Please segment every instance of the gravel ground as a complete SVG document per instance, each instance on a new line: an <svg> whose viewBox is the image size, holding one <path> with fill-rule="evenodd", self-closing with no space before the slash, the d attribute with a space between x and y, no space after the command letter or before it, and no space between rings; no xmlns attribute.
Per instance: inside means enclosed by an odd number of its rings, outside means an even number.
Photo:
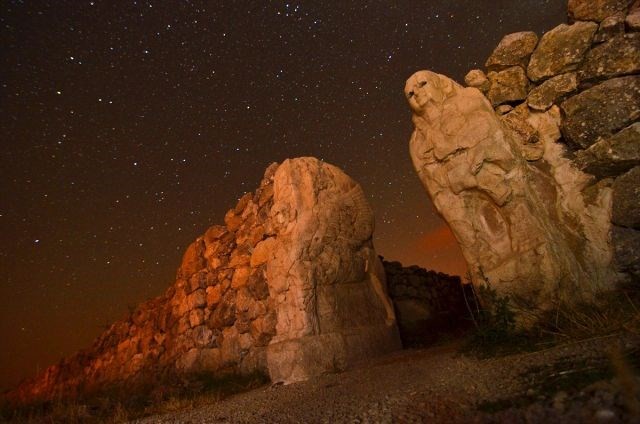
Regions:
<svg viewBox="0 0 640 424"><path fill-rule="evenodd" d="M543 351L482 360L460 354L457 343L420 350L406 350L366 363L362 363L347 372L322 376L302 383L264 387L192 409L147 418L135 422L144 423L416 423L498 422L520 423L579 422L640 422L636 411L639 381L636 374L581 384L565 378L605 366L611 346L621 346L626 350L635 349L639 340L611 337L556 347ZM554 378L565 379L563 390L542 391L543 384ZM635 391L635 402L629 395Z"/></svg>

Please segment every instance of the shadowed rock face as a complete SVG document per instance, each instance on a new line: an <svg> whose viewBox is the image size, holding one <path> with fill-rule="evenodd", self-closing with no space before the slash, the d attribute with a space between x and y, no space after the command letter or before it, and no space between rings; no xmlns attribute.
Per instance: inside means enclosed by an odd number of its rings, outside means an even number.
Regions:
<svg viewBox="0 0 640 424"><path fill-rule="evenodd" d="M474 294L470 285L461 283L460 277L431 271L415 266L404 267L398 262L388 262L383 260L390 296L394 305L400 334L404 347L420 347L432 344L442 337L450 337L462 333L467 330L471 321L469 305L474 305Z"/></svg>
<svg viewBox="0 0 640 424"><path fill-rule="evenodd" d="M86 393L117 384L157 381L168 375L207 372L215 374L241 374L257 371L268 373L273 381L293 382L322 373L342 370L352 362L401 348L393 308L387 295L384 271L372 245L373 215L360 186L338 168L313 158L298 158L270 165L257 191L242 196L236 207L227 212L224 225L213 226L186 249L175 283L163 295L140 305L127 318L112 325L87 349L46 370L43 374L23 384L8 396L11 400L24 403Z"/></svg>
<svg viewBox="0 0 640 424"><path fill-rule="evenodd" d="M489 101L476 88L464 88L445 76L421 70L406 81L405 93L412 109L415 128L410 143L410 152L416 170L438 211L448 223L460 244L475 284L490 284L500 292L524 301L528 306L546 308L559 298L569 300L589 299L608 281L611 255L608 239L611 192L609 188L596 189L588 199L581 192L588 180L587 176L571 166L562 155L562 149L556 142L560 136L558 107L545 112L514 110L512 126L508 126L495 114Z"/></svg>

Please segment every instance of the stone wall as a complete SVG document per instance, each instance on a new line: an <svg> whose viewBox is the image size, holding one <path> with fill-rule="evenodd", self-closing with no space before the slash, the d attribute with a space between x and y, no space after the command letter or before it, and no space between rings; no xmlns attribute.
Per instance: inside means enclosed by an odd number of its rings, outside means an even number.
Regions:
<svg viewBox="0 0 640 424"><path fill-rule="evenodd" d="M393 308L387 295L384 272L372 245L373 215L359 185L337 168L313 158L298 158L270 165L257 191L245 194L225 216L225 225L213 226L187 248L173 285L163 295L139 305L127 318L112 325L88 348L54 366L9 394L8 399L23 403L87 393L114 385L127 385L142 381L160 381L167 376L206 372L217 375L265 372L275 382L292 382L322 373L341 370L354 362L399 348L400 344Z"/></svg>
<svg viewBox="0 0 640 424"><path fill-rule="evenodd" d="M572 23L560 25L541 36L529 31L505 35L486 62L486 70L474 69L465 76L466 89L442 75L421 70L408 80L405 93L413 110L416 129L410 142L413 162L437 209L449 223L460 244L476 284L489 284L532 307L550 308L559 302L592 301L599 291L614 287L616 281L638 278L640 258L640 191L640 133L637 121L640 117L640 3L622 0L571 0L568 7Z"/></svg>
<svg viewBox="0 0 640 424"><path fill-rule="evenodd" d="M424 346L431 344L444 336L449 337L467 329L471 321L467 300L470 306L475 304L474 295L470 285L463 285L459 277L429 270L416 266L403 267L399 262L388 262L383 260L390 296L394 305L401 337L404 347L411 347Z"/></svg>
<svg viewBox="0 0 640 424"><path fill-rule="evenodd" d="M571 159L571 165L587 173L590 177L581 190L588 196L598 186L611 187L613 194L610 241L613 247L615 268L631 279L640 277L640 167L640 41L640 2L628 0L570 0L567 7L571 25L562 24L546 33L538 40L536 34L529 32L511 34L504 37L485 64L488 74L480 70L471 71L465 79L468 85L479 88L485 93L509 127L526 133L526 145L540 135L533 126L526 125L533 112L559 111L561 136L557 141L566 146L565 156ZM516 78L508 77L515 74L515 64L521 71ZM535 162L537 154L533 153L529 158Z"/></svg>

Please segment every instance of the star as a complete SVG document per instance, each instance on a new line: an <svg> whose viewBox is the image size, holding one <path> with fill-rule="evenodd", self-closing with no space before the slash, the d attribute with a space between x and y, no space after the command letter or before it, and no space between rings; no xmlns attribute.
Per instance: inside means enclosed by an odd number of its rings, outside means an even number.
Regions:
<svg viewBox="0 0 640 424"><path fill-rule="evenodd" d="M483 2L431 1L417 9L409 4L301 1L276 4L253 2L208 3L205 8L189 2L132 3L60 0L56 2L8 2L1 19L4 28L1 137L5 142L0 164L2 209L0 252L0 278L5 281L0 298L3 339L13 341L0 351L0 389L32 373L35 363L48 364L89 344L101 331L94 322L113 322L126 312L126 305L162 293L174 281L176 265L186 247L210 226L224 222L224 215L244 192L254 191L268 164L299 156L316 156L341 168L362 185L377 218L375 237L376 251L385 257L453 273L465 272L444 252L439 260L420 242L443 225L430 206L406 152L412 122L402 91L405 79L418 69L429 68L461 80L468 70L483 62L505 33L533 29L539 34L565 21L566 1L502 2L499 16Z"/></svg>

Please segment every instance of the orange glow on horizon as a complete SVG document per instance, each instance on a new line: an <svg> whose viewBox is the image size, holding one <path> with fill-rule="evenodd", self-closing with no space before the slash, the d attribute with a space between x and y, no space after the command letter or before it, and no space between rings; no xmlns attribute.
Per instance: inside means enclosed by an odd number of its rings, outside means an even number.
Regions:
<svg viewBox="0 0 640 424"><path fill-rule="evenodd" d="M463 257L458 243L448 225L444 224L430 232L422 235L408 245L411 252L408 256L415 256L420 259L419 264L425 266L429 269L463 277L467 271L467 265Z"/></svg>

